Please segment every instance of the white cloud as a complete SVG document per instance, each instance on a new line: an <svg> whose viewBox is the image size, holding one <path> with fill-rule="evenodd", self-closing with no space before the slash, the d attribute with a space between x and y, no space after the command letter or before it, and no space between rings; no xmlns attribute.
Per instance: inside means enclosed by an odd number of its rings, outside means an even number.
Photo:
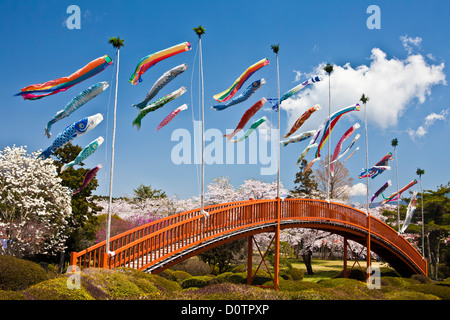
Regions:
<svg viewBox="0 0 450 320"><path fill-rule="evenodd" d="M335 65L331 78L331 113L346 107L358 103L363 92L370 99L367 104L367 114L368 122L374 124L383 129L395 126L412 101L416 100L422 105L431 93L432 86L439 84L446 84L444 70L444 63L436 65L430 65L425 61L425 57L421 55L408 55L404 61L396 58L388 59L386 53L377 48L372 48L369 65L361 65L355 68L348 63L342 66ZM316 112L304 125L304 130L316 129L328 114L328 77L323 69L326 64L319 64L307 77L318 75L324 76L324 81L311 85L304 89L297 95L283 102L281 108L287 112L288 120L287 128L291 126L305 110L317 104L321 105L322 109ZM357 117L364 121L364 108L362 107L360 112L352 112L346 115L347 119Z"/></svg>
<svg viewBox="0 0 450 320"><path fill-rule="evenodd" d="M414 48L420 48L422 40L422 38L418 37L413 38L406 35L400 37L403 46L408 53L409 54L411 54L412 53Z"/></svg>
<svg viewBox="0 0 450 320"><path fill-rule="evenodd" d="M363 183L357 183L357 184L350 186L345 185L345 186L342 187L343 192L347 194L347 195L351 197L356 196L362 196L367 194L367 189L365 184Z"/></svg>
<svg viewBox="0 0 450 320"><path fill-rule="evenodd" d="M408 129L407 131L410 137L413 141L418 137L418 138L422 137L428 132L427 129L437 120L446 121L449 110L448 109L446 110L442 110L439 114L433 113L432 113L425 117L425 121L424 125L419 126L417 130Z"/></svg>
<svg viewBox="0 0 450 320"><path fill-rule="evenodd" d="M367 193L367 189L365 184L363 183L357 183L351 187L350 194L352 196L359 196L366 195Z"/></svg>
<svg viewBox="0 0 450 320"><path fill-rule="evenodd" d="M439 113L441 114L432 113L425 117L425 125L428 126L432 125L433 124L435 120L446 120L446 118L448 114L448 108L447 110L443 110Z"/></svg>
<svg viewBox="0 0 450 320"><path fill-rule="evenodd" d="M293 70L293 71L296 75L295 74L295 78L294 82L297 82L301 80L302 72L301 72L297 70Z"/></svg>

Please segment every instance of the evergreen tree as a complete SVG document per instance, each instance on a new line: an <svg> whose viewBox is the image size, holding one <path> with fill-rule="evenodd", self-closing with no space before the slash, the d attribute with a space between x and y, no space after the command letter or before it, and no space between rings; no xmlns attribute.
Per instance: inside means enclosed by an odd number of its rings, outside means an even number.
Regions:
<svg viewBox="0 0 450 320"><path fill-rule="evenodd" d="M152 189L151 185L146 186L142 184L137 188L133 190L136 201L142 201L146 199L153 199L166 198L167 196L165 192L160 189Z"/></svg>
<svg viewBox="0 0 450 320"><path fill-rule="evenodd" d="M314 198L318 193L318 185L316 181L312 170L308 170L307 172L303 173L304 169L307 164L307 160L303 159L300 166L299 170L296 174L294 182L295 184L294 189L290 191L289 198Z"/></svg>
<svg viewBox="0 0 450 320"><path fill-rule="evenodd" d="M72 196L71 202L73 218L70 226L73 231L66 242L68 248L66 252L79 251L88 247L94 244L95 238L99 223L96 213L101 211L101 207L97 206L91 197L93 191L98 187L98 181L95 177L87 186L78 193ZM61 173L60 172L62 165L71 161L81 152L82 147L69 143L55 151L53 155L56 159L54 163L58 170L59 176L62 180L61 184L73 190L77 190L82 185L85 175L91 169L79 168L76 169L71 167ZM84 163L80 163L80 167L84 166Z"/></svg>

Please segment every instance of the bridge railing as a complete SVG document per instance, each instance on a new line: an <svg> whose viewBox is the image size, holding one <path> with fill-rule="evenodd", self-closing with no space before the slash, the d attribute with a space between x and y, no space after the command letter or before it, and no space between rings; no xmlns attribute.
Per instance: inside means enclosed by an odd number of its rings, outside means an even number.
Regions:
<svg viewBox="0 0 450 320"><path fill-rule="evenodd" d="M365 212L352 207L341 204L333 203L329 203L325 200L307 199L288 199L283 202L282 219L297 218L304 220L309 220L316 219L333 221L355 226L368 232L369 228L369 219ZM400 251L405 255L425 274L427 274L427 262L417 250L403 237L399 235L397 231L377 218L370 216L370 232Z"/></svg>
<svg viewBox="0 0 450 320"><path fill-rule="evenodd" d="M109 267L118 267L125 266L139 269L143 269L164 259L190 247L198 245L205 241L246 227L276 220L276 200L258 200L256 201L246 201L243 203L232 203L235 205L224 206L218 207L214 210L209 210L209 217L201 214L194 215L182 221L176 222L143 237L139 241L123 246L116 251L114 256L110 258Z"/></svg>
<svg viewBox="0 0 450 320"><path fill-rule="evenodd" d="M164 227L187 220L200 214L200 208L172 215L143 225L110 238L110 251L114 252L115 251L159 230L162 230ZM71 252L71 265L76 265L81 268L94 267L104 267L104 259L106 246L106 242L105 240L80 252ZM208 212L244 203L247 201L238 201L229 203L215 205L205 206L204 210Z"/></svg>

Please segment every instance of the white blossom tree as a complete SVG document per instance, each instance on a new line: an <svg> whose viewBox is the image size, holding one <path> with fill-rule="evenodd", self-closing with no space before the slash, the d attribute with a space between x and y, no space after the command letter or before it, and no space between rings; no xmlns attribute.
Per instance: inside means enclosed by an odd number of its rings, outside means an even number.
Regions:
<svg viewBox="0 0 450 320"><path fill-rule="evenodd" d="M72 211L71 206L71 193L69 189L61 185L61 179L57 177L57 172L52 159L37 159L39 152L27 154L26 147L18 147L12 146L0 151L0 238L2 242L1 250L5 253L19 257L36 254L55 254L65 249L65 242Z"/></svg>

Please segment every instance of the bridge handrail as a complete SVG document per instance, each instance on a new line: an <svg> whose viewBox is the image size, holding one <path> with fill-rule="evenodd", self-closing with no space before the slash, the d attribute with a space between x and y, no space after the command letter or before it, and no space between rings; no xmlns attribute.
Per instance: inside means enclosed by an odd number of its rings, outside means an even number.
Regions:
<svg viewBox="0 0 450 320"><path fill-rule="evenodd" d="M233 205L227 206L210 211L207 218L200 214L166 227L144 237L137 242L131 243L118 249L108 263L112 267L117 267L130 264L138 268L145 268L148 264L157 262L163 259L168 252L169 246L173 246L180 242L186 241L190 245L200 244L203 241L234 231L245 226L250 226L262 221L267 222L276 221L276 210L275 205L278 201L273 199L264 200L247 200ZM180 236L176 237L170 236L177 233L180 235L179 228L184 227L189 232L182 232ZM248 210L249 207L263 207L259 214L253 210ZM155 247L155 258L148 255L149 249ZM145 256L147 260L145 264L137 258ZM181 249L169 251L171 255L183 249ZM265 210L267 205L272 205L272 210ZM230 214L236 216L230 220ZM272 216L270 220L266 218Z"/></svg>
<svg viewBox="0 0 450 320"><path fill-rule="evenodd" d="M117 235L110 238L110 251L113 252L121 247L133 242L164 227L164 225L170 225L172 221L183 221L200 213L200 208L196 208L191 210L175 214L150 222ZM71 252L71 265L78 265L81 267L101 267L102 257L105 253L106 245L106 240L104 240L86 249L79 252ZM234 205L238 205L247 202L245 201L237 201L228 203L216 204L203 207L206 212ZM81 260L77 263L74 263L78 260Z"/></svg>
<svg viewBox="0 0 450 320"><path fill-rule="evenodd" d="M416 261L424 260L422 256L417 249L412 246L404 237L400 236L398 232L390 226L380 220L372 215L370 215L370 227L371 233L375 234L384 241L391 244L393 247L397 247L421 270L426 274L426 262L424 261L423 265L418 265ZM361 210L344 204L332 203L329 203L330 207L338 207L340 211L334 210L332 212L338 212L340 215L343 208L350 212L358 213L359 215L357 221L357 225L368 232L368 224L367 213ZM294 202L306 202L311 201L317 202L319 201L323 204L328 205L328 202L324 200L308 199L297 199L289 198L285 199L285 203ZM354 214L350 216L346 215L346 219L356 217ZM281 211L286 213L286 210Z"/></svg>

